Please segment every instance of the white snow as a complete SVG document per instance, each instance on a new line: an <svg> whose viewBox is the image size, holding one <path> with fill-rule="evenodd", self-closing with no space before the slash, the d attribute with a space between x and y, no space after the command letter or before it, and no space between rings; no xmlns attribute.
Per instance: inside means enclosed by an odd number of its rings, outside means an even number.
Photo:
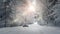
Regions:
<svg viewBox="0 0 60 34"><path fill-rule="evenodd" d="M12 27L0 28L0 34L60 34L60 28L58 27L53 27L45 26L41 26L37 24L32 24L28 27L24 27L20 26L16 27Z"/></svg>

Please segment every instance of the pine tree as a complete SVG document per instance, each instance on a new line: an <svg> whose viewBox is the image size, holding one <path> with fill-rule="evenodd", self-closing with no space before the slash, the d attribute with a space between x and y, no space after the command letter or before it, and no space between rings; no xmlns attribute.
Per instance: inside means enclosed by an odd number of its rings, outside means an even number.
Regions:
<svg viewBox="0 0 60 34"><path fill-rule="evenodd" d="M54 10L53 9L53 8L56 4L57 0L47 0L47 1L46 5L47 3L46 10L43 15L43 19L45 20L47 24L53 24L51 25L56 24L54 22L57 17Z"/></svg>

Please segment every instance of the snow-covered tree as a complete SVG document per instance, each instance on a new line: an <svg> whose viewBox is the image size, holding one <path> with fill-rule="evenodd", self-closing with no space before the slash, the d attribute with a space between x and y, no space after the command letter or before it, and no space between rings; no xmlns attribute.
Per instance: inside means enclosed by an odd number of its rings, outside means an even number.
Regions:
<svg viewBox="0 0 60 34"><path fill-rule="evenodd" d="M59 22L60 18L60 15L58 14L60 14L59 10L60 12L60 7L58 6L60 6L59 2L60 2L59 0L47 0L46 7L46 11L43 12L43 18L46 22L48 26L49 24L52 25L60 26L60 20Z"/></svg>

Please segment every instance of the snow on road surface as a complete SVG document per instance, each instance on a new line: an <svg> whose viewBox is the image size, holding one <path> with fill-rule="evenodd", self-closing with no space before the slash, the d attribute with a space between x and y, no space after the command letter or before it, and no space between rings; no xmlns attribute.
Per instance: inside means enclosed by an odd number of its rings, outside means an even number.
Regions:
<svg viewBox="0 0 60 34"><path fill-rule="evenodd" d="M24 27L20 26L16 27L10 27L4 28L0 28L0 34L60 34L60 28L58 27L53 27L45 26L41 26L35 23L36 24L33 24L28 27Z"/></svg>

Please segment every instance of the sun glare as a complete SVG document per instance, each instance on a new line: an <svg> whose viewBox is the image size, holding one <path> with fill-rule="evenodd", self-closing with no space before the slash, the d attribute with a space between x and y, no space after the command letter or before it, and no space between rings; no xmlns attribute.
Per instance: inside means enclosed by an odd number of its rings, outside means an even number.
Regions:
<svg viewBox="0 0 60 34"><path fill-rule="evenodd" d="M36 7L35 9L36 4L36 0L27 0L27 4L24 12L23 11L23 15L27 15L33 13L37 12L36 11Z"/></svg>

